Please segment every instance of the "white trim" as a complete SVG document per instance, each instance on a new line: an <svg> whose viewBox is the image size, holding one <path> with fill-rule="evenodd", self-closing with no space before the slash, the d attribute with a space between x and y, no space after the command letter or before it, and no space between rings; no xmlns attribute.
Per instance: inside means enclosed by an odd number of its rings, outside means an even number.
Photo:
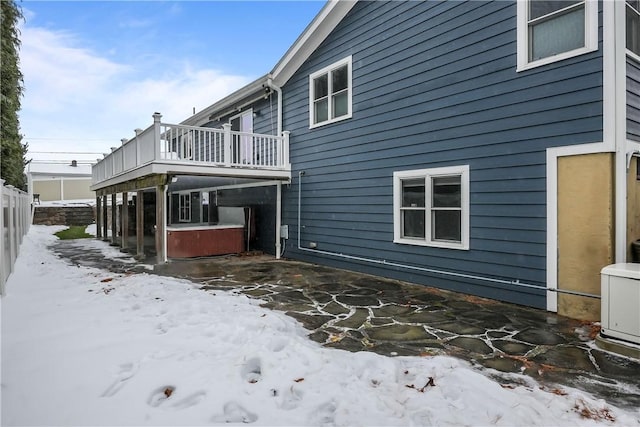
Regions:
<svg viewBox="0 0 640 427"><path fill-rule="evenodd" d="M352 118L352 95L353 91L352 68L352 55L331 64L309 75L309 129L315 128L347 119ZM330 72L347 64L347 77L348 81L347 94L347 114L332 119L332 96ZM328 119L318 123L314 123L314 87L313 82L317 77L328 74L328 83L327 105Z"/></svg>
<svg viewBox="0 0 640 427"><path fill-rule="evenodd" d="M516 71L523 71L588 53L594 51L598 51L598 0L585 0L585 46L580 48L537 60L529 62L528 17L527 5L529 0L518 0L517 5L517 66Z"/></svg>
<svg viewBox="0 0 640 427"><path fill-rule="evenodd" d="M627 55L627 56L635 61L640 64L640 56L635 54L635 53L629 50L628 49L626 53Z"/></svg>
<svg viewBox="0 0 640 427"><path fill-rule="evenodd" d="M603 153L616 153L615 170L616 189L615 194L615 240L616 262L619 257L626 259L626 150L620 150L620 135L624 135L624 142L626 138L626 87L624 55L618 53L627 49L624 31L616 31L616 24L620 18L620 4L624 10L625 2L603 1L603 142L548 148L546 153L547 171L547 192L547 289L558 290L558 257L557 210L558 206L557 193L557 158L564 156ZM557 292L547 291L547 310L557 312ZM621 157L624 158L624 169L621 169ZM620 188L620 181L624 181L622 188Z"/></svg>
<svg viewBox="0 0 640 427"><path fill-rule="evenodd" d="M625 26L625 47L627 50L627 55L636 60L640 62L640 55L635 53L629 49L627 48L626 44L626 32L627 30ZM631 9L636 13L640 13L640 11L637 11L635 8L625 1L625 24L626 26L626 8L630 8Z"/></svg>
<svg viewBox="0 0 640 427"><path fill-rule="evenodd" d="M616 31L614 35L615 42L613 51L614 55L615 73L613 77L615 82L615 146L616 150L615 169L615 263L626 263L627 249L627 197L626 126L627 108L626 75L626 31ZM625 28L626 20L626 2L613 1L614 23L614 28Z"/></svg>
<svg viewBox="0 0 640 427"><path fill-rule="evenodd" d="M393 173L393 195L394 243L412 245L464 250L469 250L469 165L460 165L445 167L423 169L419 170L397 171ZM402 237L400 208L402 203L402 192L401 181L414 178L427 180L433 177L450 175L461 175L461 242L455 242L435 241L431 239L431 224L430 215L425 215L425 239L410 239ZM430 211L430 190L426 190L426 198L427 202L426 211Z"/></svg>
<svg viewBox="0 0 640 427"><path fill-rule="evenodd" d="M552 289L547 291L547 311L557 312L557 292L551 290L558 290L558 277L557 273L558 265L558 196L557 159L560 157L587 154L593 154L611 152L614 150L608 144L599 142L588 144L579 144L571 146L567 146L548 148L546 154L546 162L547 170L546 175L547 213L546 254L547 264L546 268L547 284L547 289Z"/></svg>

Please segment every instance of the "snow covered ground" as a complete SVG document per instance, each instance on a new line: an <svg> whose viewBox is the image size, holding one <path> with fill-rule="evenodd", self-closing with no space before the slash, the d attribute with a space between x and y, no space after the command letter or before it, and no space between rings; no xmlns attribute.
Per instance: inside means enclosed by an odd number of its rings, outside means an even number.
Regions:
<svg viewBox="0 0 640 427"><path fill-rule="evenodd" d="M640 425L640 411L622 410L574 389L542 387L524 376L510 386L501 386L462 361L447 357L386 357L371 353L354 353L324 348L306 338L306 332L296 321L281 313L259 307L258 301L234 293L201 291L191 282L145 274L117 276L101 270L71 266L46 249L56 238L52 233L64 227L32 226L23 244L14 274L10 277L2 304L2 425L110 425L214 425L223 423L265 425L573 425ZM116 251L105 244L105 255ZM104 244L87 239L87 245Z"/></svg>

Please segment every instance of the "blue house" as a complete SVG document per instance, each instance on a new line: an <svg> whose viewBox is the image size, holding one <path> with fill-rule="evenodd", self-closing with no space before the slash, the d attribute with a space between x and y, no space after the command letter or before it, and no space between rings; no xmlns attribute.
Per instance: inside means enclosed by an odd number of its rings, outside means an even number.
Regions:
<svg viewBox="0 0 640 427"><path fill-rule="evenodd" d="M94 177L94 188L103 199L124 187L139 191L152 189L160 201L164 192L202 195L205 187L209 204L215 197L217 206L253 206L256 237L253 244L272 254L543 308L578 318L599 319L600 270L608 264L633 260L632 242L640 238L640 178L636 156L640 151L640 1L530 1L439 1L401 2L329 1L269 74L180 124L158 129L156 143L173 144L170 156L158 154L149 163L165 165L152 171L138 164L127 172ZM189 151L177 149L185 131L193 131ZM227 141L213 148L207 140ZM158 244L161 262L168 256ZM182 133L168 137L171 128Z"/></svg>

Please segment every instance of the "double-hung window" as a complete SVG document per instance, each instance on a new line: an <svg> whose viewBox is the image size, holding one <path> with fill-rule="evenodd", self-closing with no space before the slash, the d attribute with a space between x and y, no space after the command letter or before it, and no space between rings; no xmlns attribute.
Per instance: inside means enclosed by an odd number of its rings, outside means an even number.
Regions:
<svg viewBox="0 0 640 427"><path fill-rule="evenodd" d="M524 0L517 3L518 70L523 70L561 60L596 50L598 46L598 27L597 0Z"/></svg>
<svg viewBox="0 0 640 427"><path fill-rule="evenodd" d="M459 166L395 172L394 177L394 243L462 249L469 249L469 169L468 165Z"/></svg>
<svg viewBox="0 0 640 427"><path fill-rule="evenodd" d="M190 193L185 193L183 194L179 194L179 222L191 222L191 197Z"/></svg>
<svg viewBox="0 0 640 427"><path fill-rule="evenodd" d="M626 0L626 46L629 51L640 57L640 0Z"/></svg>
<svg viewBox="0 0 640 427"><path fill-rule="evenodd" d="M346 58L320 70L310 75L309 90L310 108L310 128L349 118L352 116L352 58L350 56Z"/></svg>

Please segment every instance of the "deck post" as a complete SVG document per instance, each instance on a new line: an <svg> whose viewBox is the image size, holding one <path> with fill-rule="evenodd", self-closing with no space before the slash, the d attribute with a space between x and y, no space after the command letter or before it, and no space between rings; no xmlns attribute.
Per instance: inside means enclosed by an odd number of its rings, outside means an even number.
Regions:
<svg viewBox="0 0 640 427"><path fill-rule="evenodd" d="M135 149L136 161L133 163L136 165L140 165L140 157L141 159L140 150L140 140L139 136L142 132L142 129L138 128L137 127L134 131L136 135L135 139L135 143L136 151Z"/></svg>
<svg viewBox="0 0 640 427"><path fill-rule="evenodd" d="M112 192L111 199L111 229L112 233L111 236L111 244L113 245L117 244L117 224L118 226L117 219L117 194Z"/></svg>
<svg viewBox="0 0 640 427"><path fill-rule="evenodd" d="M282 144L282 155L280 156L282 160L282 164L278 166L291 168L289 156L289 145L290 131L283 131L282 134L283 139Z"/></svg>
<svg viewBox="0 0 640 427"><path fill-rule="evenodd" d="M128 224L129 220L128 203L128 192L122 192L122 200L123 200L122 204L121 219L121 249L128 249Z"/></svg>
<svg viewBox="0 0 640 427"><path fill-rule="evenodd" d="M102 218L103 236L103 240L106 241L108 240L108 212L107 195L103 195L102 198L103 198L102 209Z"/></svg>
<svg viewBox="0 0 640 427"><path fill-rule="evenodd" d="M275 235L276 243L275 241L276 256L276 260L280 260L282 251L281 244L281 218L282 214L281 205L282 202L281 191L282 186L281 181L277 181L276 190L277 194L276 201Z"/></svg>
<svg viewBox="0 0 640 427"><path fill-rule="evenodd" d="M224 155L224 162L225 166L230 166L232 162L231 156L232 150L231 124L225 123L223 126L224 135L223 139Z"/></svg>
<svg viewBox="0 0 640 427"><path fill-rule="evenodd" d="M136 197L136 233L137 253L137 257L144 258L144 200L143 191L138 190Z"/></svg>
<svg viewBox="0 0 640 427"><path fill-rule="evenodd" d="M155 235L157 259L157 263L160 264L167 262L166 251L166 245L165 243L166 239L165 214L166 208L165 191L166 185L158 185L156 188L156 226Z"/></svg>
<svg viewBox="0 0 640 427"><path fill-rule="evenodd" d="M101 196L96 196L96 238L101 240L102 236L102 200Z"/></svg>
<svg viewBox="0 0 640 427"><path fill-rule="evenodd" d="M154 125L154 148L155 146L154 155L154 160L161 160L161 122L162 114L156 111L153 115L154 122L153 127Z"/></svg>

